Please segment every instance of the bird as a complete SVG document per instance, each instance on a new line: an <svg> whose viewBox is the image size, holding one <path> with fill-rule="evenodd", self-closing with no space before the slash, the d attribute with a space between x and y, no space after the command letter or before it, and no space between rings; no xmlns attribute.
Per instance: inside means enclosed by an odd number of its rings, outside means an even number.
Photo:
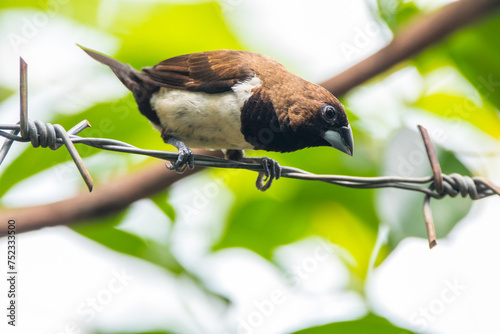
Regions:
<svg viewBox="0 0 500 334"><path fill-rule="evenodd" d="M310 147L329 146L352 156L353 152L353 135L344 107L331 92L290 72L279 62L265 55L248 51L224 49L179 55L162 61L151 67L144 67L140 71L94 50L78 45L92 58L109 67L120 81L132 92L140 111L160 133L164 142L173 145L179 152L177 160L166 167L181 173L188 167L194 168L194 155L191 148L222 150L227 159L261 163L265 171L256 185L261 190L266 190L274 179L279 179L282 169L275 160L265 157L244 158L244 150L261 150L279 152L291 152Z"/></svg>

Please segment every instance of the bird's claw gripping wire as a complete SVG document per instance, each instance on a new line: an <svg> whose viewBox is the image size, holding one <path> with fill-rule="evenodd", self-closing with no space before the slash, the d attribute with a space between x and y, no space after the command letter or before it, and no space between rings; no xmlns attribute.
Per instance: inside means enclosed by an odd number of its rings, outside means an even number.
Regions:
<svg viewBox="0 0 500 334"><path fill-rule="evenodd" d="M274 179L278 180L281 177L282 169L278 162L270 158L266 157L259 157L255 158L254 157L250 158L244 158L239 161L258 163L262 166L263 170L259 172L256 182L256 186L259 190L264 191L270 188Z"/></svg>
<svg viewBox="0 0 500 334"><path fill-rule="evenodd" d="M178 156L176 161L171 163L166 163L166 165L169 170L173 170L180 174L184 173L187 168L194 169L194 155L193 153L186 144L174 138L169 137L165 142L174 146L178 149ZM164 134L161 136L165 138Z"/></svg>

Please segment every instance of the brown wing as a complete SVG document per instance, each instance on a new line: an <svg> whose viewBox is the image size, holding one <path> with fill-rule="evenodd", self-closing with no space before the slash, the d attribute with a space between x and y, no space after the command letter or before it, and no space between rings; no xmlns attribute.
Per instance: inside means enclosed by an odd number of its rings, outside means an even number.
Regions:
<svg viewBox="0 0 500 334"><path fill-rule="evenodd" d="M248 56L246 51L222 50L177 56L163 61L152 67L142 68L143 72L152 79L160 86L193 91L200 91L208 93L219 93L231 90L231 87L240 82L247 80L255 75L254 71L245 60Z"/></svg>

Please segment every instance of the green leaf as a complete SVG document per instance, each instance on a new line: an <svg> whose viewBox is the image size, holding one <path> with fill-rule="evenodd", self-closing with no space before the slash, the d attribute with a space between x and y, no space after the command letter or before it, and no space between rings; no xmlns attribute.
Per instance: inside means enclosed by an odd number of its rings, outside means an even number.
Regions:
<svg viewBox="0 0 500 334"><path fill-rule="evenodd" d="M172 205L168 202L169 194L167 191L163 191L151 197L150 198L166 216L168 216L172 222L175 222L176 214L176 213Z"/></svg>
<svg viewBox="0 0 500 334"><path fill-rule="evenodd" d="M229 247L244 247L252 250L268 259L272 257L272 250L279 245L291 243L311 233L307 210L296 208L293 210L287 210L288 204L266 198L258 200L245 201L235 208L230 218L230 225L225 237L214 249L216 250Z"/></svg>
<svg viewBox="0 0 500 334"><path fill-rule="evenodd" d="M0 3L0 9L6 8L4 9L20 8L37 10L39 11L40 19L43 17L50 19L58 15L63 15L88 25L97 25L98 12L100 8L101 0L74 1L62 0L2 0ZM37 22L31 17L30 23L36 26Z"/></svg>
<svg viewBox="0 0 500 334"><path fill-rule="evenodd" d="M373 334L411 334L414 332L395 326L386 319L371 313L360 319L351 321L333 323L321 326L304 329L293 333L298 334L329 334L333 333L346 334L354 333Z"/></svg>
<svg viewBox="0 0 500 334"><path fill-rule="evenodd" d="M1 102L9 97L14 94L14 92L7 88L0 85L0 102Z"/></svg>
<svg viewBox="0 0 500 334"><path fill-rule="evenodd" d="M479 106L473 101L466 97L442 93L423 96L416 101L414 105L445 118L456 119L461 119L475 126L495 138L500 138L500 120L499 116L494 108L487 104Z"/></svg>
<svg viewBox="0 0 500 334"><path fill-rule="evenodd" d="M315 208L310 223L314 230L314 234L321 235L333 243L347 250L351 256L350 261L344 261L350 270L359 280L351 282L351 287L361 292L363 289L363 282L369 270L371 257L377 239L378 231L371 228L372 227L359 217L358 211L349 210L341 204L337 202ZM379 263L388 255L386 248L380 252ZM356 286L357 282L361 284Z"/></svg>
<svg viewBox="0 0 500 334"><path fill-rule="evenodd" d="M31 7L35 8L40 9L40 1L36 0L2 0L0 3L0 7L1 9L8 8Z"/></svg>
<svg viewBox="0 0 500 334"><path fill-rule="evenodd" d="M500 57L500 44L492 42L497 40L500 29L500 13L496 12L487 16L472 26L458 32L452 36L447 44L450 56L455 62L457 67L461 72L476 88L476 89L498 109L500 109L500 62L498 61Z"/></svg>
<svg viewBox="0 0 500 334"><path fill-rule="evenodd" d="M138 236L121 230L117 226L121 223L127 211L127 209L117 214L113 214L106 217L89 222L73 225L72 229L81 234L113 250L149 261L162 267L173 273L178 274L185 271L172 254L167 245L160 245L151 241L147 242Z"/></svg>
<svg viewBox="0 0 500 334"><path fill-rule="evenodd" d="M455 67L455 63L452 58L451 58L446 44L435 44L427 48L420 53L414 56L411 64L416 66L418 70L421 74L427 74L444 67Z"/></svg>
<svg viewBox="0 0 500 334"><path fill-rule="evenodd" d="M239 49L243 48L229 29L223 19L221 8L217 2L213 1L191 5L150 2L125 2L116 8L117 12L113 14L114 21L110 22L109 32L119 37L123 42L122 47L117 55L118 59L123 59L137 68L144 66L151 66L167 58L181 54L219 49Z"/></svg>
<svg viewBox="0 0 500 334"><path fill-rule="evenodd" d="M378 0L377 2L379 10L379 15L386 23L393 32L397 32L398 31L420 13L419 9L412 1L396 0Z"/></svg>
<svg viewBox="0 0 500 334"><path fill-rule="evenodd" d="M124 331L119 332L115 332L111 333L112 332L108 332L96 331L98 332L94 332L94 334L175 334L179 332L165 331L157 331L139 332L135 332L137 331L131 332L122 332Z"/></svg>

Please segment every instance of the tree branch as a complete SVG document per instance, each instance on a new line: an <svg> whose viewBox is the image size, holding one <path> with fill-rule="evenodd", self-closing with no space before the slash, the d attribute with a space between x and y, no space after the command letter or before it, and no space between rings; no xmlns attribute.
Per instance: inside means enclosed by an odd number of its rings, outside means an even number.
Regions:
<svg viewBox="0 0 500 334"><path fill-rule="evenodd" d="M198 167L181 175L173 172L169 172L163 164L159 164L147 169L96 188L93 193L83 193L69 199L45 205L23 208L8 209L0 212L0 223L0 236L5 235L7 227L6 222L10 219L15 219L17 232L29 231L51 226L63 225L95 218L121 210L137 200L148 197L168 187L178 180L202 169ZM378 52L322 84L325 87L336 95L341 95L360 84L390 68L399 62L421 51L430 45L437 42L449 34L484 15L500 5L500 0L462 0L443 7L440 11L421 19L394 38L392 42ZM204 155L213 155L217 153L205 151Z"/></svg>
<svg viewBox="0 0 500 334"><path fill-rule="evenodd" d="M192 170L188 170L183 175L168 170L164 163L158 163L126 177L115 180L107 184L98 186L92 193L84 192L72 198L49 204L37 206L8 209L0 212L0 222L5 222L0 225L0 236L6 235L7 229L6 223L10 218L16 220L16 233L39 229L45 227L70 224L100 217L123 210L129 205L138 200L148 197L169 187L175 182L204 168L196 167ZM220 156L220 153L211 151L196 151L200 154L216 156Z"/></svg>
<svg viewBox="0 0 500 334"><path fill-rule="evenodd" d="M500 6L500 0L461 0L445 6L436 12L427 16L423 17L400 33L386 46L374 54L343 72L320 84L337 96L343 95L350 90L381 73L389 69L396 64L420 52L426 48L438 42L455 31L469 24Z"/></svg>

